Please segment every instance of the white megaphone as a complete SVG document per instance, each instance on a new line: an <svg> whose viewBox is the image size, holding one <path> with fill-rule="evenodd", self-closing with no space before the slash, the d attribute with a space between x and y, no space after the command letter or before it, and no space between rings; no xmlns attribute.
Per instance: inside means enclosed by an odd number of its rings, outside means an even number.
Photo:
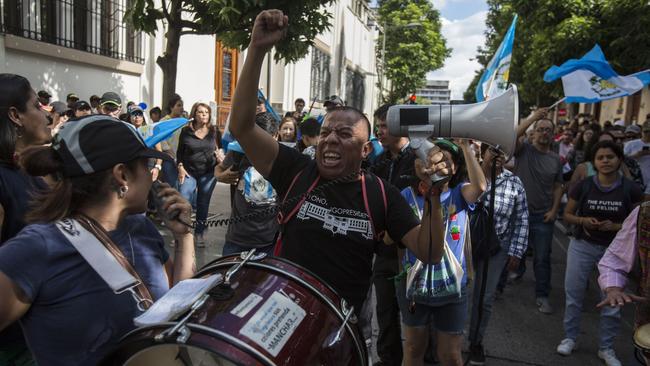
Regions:
<svg viewBox="0 0 650 366"><path fill-rule="evenodd" d="M513 154L516 144L516 130L518 122L518 95L516 86L512 85L508 90L495 98L478 103L462 105L396 105L389 108L387 115L387 123L390 134L394 136L408 136L410 140L410 146L419 158L425 162L430 149L435 145L429 138L463 138L481 141L498 149L509 156ZM435 183L440 183L449 177L434 176L431 180Z"/></svg>

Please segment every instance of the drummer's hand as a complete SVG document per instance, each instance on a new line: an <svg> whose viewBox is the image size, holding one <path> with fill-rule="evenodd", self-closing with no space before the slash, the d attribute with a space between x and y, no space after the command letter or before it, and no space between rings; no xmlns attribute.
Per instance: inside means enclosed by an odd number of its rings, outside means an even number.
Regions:
<svg viewBox="0 0 650 366"><path fill-rule="evenodd" d="M618 287L610 287L605 290L606 298L596 306L601 307L608 305L612 307L620 307L626 304L634 302L644 302L647 300L643 297L638 296L631 294L625 293L622 288Z"/></svg>
<svg viewBox="0 0 650 366"><path fill-rule="evenodd" d="M172 188L168 184L163 183L157 197L164 197L164 202L162 207L168 217L173 212L178 210L180 213L177 219L171 220L165 220L165 224L174 234L179 235L188 234L192 229L185 224L191 224L191 204L185 199L184 199L178 191Z"/></svg>

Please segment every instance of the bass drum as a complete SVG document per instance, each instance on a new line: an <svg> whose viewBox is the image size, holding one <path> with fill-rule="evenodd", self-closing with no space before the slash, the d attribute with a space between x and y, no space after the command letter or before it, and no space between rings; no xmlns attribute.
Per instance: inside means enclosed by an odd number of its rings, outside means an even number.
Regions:
<svg viewBox="0 0 650 366"><path fill-rule="evenodd" d="M102 365L155 366L180 365L301 365L368 365L365 345L357 330L355 313L334 290L309 271L287 260L277 257L253 256L249 260L244 253L240 256L223 257L208 264L194 277L201 279L217 273L224 275L225 281L211 290L208 298L189 315L180 320L136 329L124 337L116 350L103 361Z"/></svg>

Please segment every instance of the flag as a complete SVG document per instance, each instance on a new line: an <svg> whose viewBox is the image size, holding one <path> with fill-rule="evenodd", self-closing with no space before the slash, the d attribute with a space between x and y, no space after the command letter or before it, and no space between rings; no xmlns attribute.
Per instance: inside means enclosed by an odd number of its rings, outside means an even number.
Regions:
<svg viewBox="0 0 650 366"><path fill-rule="evenodd" d="M153 124L153 127L145 126L140 128L147 127L147 129L139 131L143 136L145 140L145 144L149 147L154 147L158 143L162 141L166 140L176 131L184 126L188 123L188 119L184 118L175 118L163 121Z"/></svg>
<svg viewBox="0 0 650 366"><path fill-rule="evenodd" d="M516 24L518 17L516 14L502 42L491 60L488 64L477 85L476 92L477 103L498 96L506 91L509 77L509 72L514 41Z"/></svg>
<svg viewBox="0 0 650 366"><path fill-rule="evenodd" d="M636 93L650 83L650 69L627 76L619 76L608 63L600 47L597 43L592 49L581 58L568 60L560 66L553 66L544 74L544 81L548 83L562 77L562 80L566 103L595 103L600 101L622 97Z"/></svg>
<svg viewBox="0 0 650 366"><path fill-rule="evenodd" d="M258 98L261 98L264 102L266 110L271 113L274 119L279 122L281 120L280 116L276 113L260 89L258 89Z"/></svg>

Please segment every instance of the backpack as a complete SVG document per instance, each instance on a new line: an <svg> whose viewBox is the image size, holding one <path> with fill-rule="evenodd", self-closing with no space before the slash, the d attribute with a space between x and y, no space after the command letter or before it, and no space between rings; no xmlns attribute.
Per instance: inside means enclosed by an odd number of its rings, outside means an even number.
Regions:
<svg viewBox="0 0 650 366"><path fill-rule="evenodd" d="M361 180L363 197L365 210L374 232L373 236L375 243L375 252L377 252L379 245L383 245L383 236L386 231L377 231L376 220L374 219L383 218L384 226L387 224L387 198L383 181L378 177L371 173L364 173ZM316 187L320 179L320 174L309 186L307 190L301 197L297 204L286 214L281 209L278 214L278 221L280 228L277 237L273 255L280 256L282 249L282 236L285 226L298 211L302 207L308 196ZM295 184L302 175L304 168L295 175L284 196L280 207L284 206ZM383 204L383 208L376 205L370 206L368 198L371 194L373 198L381 195Z"/></svg>

